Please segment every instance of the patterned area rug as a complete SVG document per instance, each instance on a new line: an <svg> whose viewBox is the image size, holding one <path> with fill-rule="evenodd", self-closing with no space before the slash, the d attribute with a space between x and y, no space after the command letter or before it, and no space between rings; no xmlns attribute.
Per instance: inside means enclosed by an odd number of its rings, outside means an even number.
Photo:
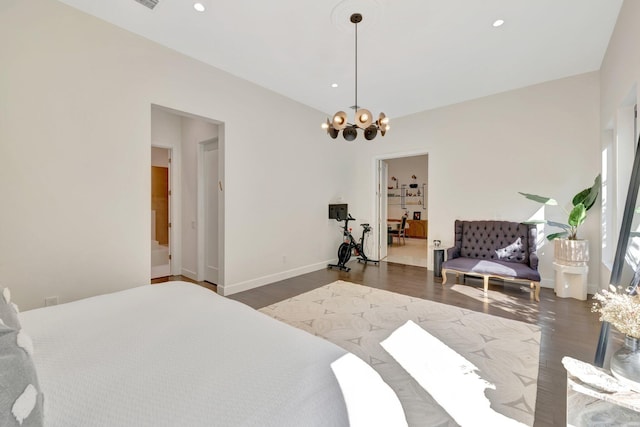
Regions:
<svg viewBox="0 0 640 427"><path fill-rule="evenodd" d="M435 401L380 344L396 330L410 320L466 359L478 369L476 373L490 385L484 392L493 410L515 421L532 426L534 419L541 331L538 326L463 309L456 307L342 281L338 281L259 310L277 319L335 343L369 363L395 391L401 401L410 426L453 426L458 425L452 416ZM461 399L459 407L450 412L469 410L468 405ZM452 387L451 384L438 384L443 388Z"/></svg>

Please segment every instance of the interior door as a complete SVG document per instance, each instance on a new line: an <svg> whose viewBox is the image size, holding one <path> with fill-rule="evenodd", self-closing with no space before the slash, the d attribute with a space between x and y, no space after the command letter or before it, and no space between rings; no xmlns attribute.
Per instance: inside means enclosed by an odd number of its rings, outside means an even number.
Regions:
<svg viewBox="0 0 640 427"><path fill-rule="evenodd" d="M205 263L204 280L214 284L218 284L219 273L218 258L218 182L219 178L218 173L218 162L219 154L217 141L204 145L204 171L205 185L204 189L205 195Z"/></svg>
<svg viewBox="0 0 640 427"><path fill-rule="evenodd" d="M388 206L387 200L388 192L387 188L388 178L388 164L383 159L379 163L378 198L379 222L378 226L379 234L378 242L379 246L379 259L381 260L387 257L387 251L388 233L387 220L388 214L387 210Z"/></svg>

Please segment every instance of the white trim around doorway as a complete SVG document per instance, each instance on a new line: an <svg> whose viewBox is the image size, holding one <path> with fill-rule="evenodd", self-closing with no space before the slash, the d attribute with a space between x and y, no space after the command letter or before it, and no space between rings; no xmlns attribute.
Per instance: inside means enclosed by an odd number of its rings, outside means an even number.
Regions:
<svg viewBox="0 0 640 427"><path fill-rule="evenodd" d="M429 152L424 150L416 150L414 151L391 153L375 156L374 155L371 167L373 187L371 193L372 201L371 205L373 210L372 214L372 218L374 218L375 229L373 234L374 244L377 260L380 256L380 249L378 236L380 235L381 219L380 207L378 201L378 197L379 185L386 185L386 183L380 183L380 162L388 160L409 157L421 156L425 155L430 156ZM427 192L427 206L430 206L429 201L430 192ZM427 264L429 265L430 260L429 259L430 255L428 250L427 253ZM427 185L429 185L430 180L428 175L427 178ZM429 157L430 164L432 161L431 157ZM431 169L429 167L429 175Z"/></svg>

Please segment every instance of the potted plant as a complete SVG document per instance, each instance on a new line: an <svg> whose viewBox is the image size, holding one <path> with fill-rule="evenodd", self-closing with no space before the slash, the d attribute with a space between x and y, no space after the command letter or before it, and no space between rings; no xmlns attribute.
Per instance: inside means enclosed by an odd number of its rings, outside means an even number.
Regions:
<svg viewBox="0 0 640 427"><path fill-rule="evenodd" d="M632 295L625 291L621 291L612 285L608 289L601 290L592 297L596 301L592 307L592 311L600 314L600 321L608 322L625 335L624 346L613 354L610 361L610 368L613 375L636 391L640 391L640 296Z"/></svg>
<svg viewBox="0 0 640 427"><path fill-rule="evenodd" d="M567 224L548 220L536 221L531 221L527 223L539 224L542 223L563 229L560 232L549 234L547 240L555 240L555 257L558 262L571 265L584 265L588 260L588 241L578 239L578 229L585 222L587 215L587 211L594 205L600 190L601 182L601 176L597 175L592 186L581 191L574 196L572 200L573 207L569 212L563 208L568 217ZM553 198L518 192L526 198L547 205L558 206L558 202Z"/></svg>

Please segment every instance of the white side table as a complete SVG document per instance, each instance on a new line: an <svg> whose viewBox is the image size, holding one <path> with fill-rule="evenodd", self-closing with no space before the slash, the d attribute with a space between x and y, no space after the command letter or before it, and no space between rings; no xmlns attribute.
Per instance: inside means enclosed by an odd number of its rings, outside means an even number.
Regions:
<svg viewBox="0 0 640 427"><path fill-rule="evenodd" d="M587 284L588 266L586 265L579 266L565 265L554 262L555 276L555 286L554 290L557 296L561 298L575 298L581 300L587 300Z"/></svg>
<svg viewBox="0 0 640 427"><path fill-rule="evenodd" d="M609 372L569 357L564 357L562 362L567 370L567 425L577 427L606 426L634 426L640 424L640 393L627 389L614 378L610 376Z"/></svg>

